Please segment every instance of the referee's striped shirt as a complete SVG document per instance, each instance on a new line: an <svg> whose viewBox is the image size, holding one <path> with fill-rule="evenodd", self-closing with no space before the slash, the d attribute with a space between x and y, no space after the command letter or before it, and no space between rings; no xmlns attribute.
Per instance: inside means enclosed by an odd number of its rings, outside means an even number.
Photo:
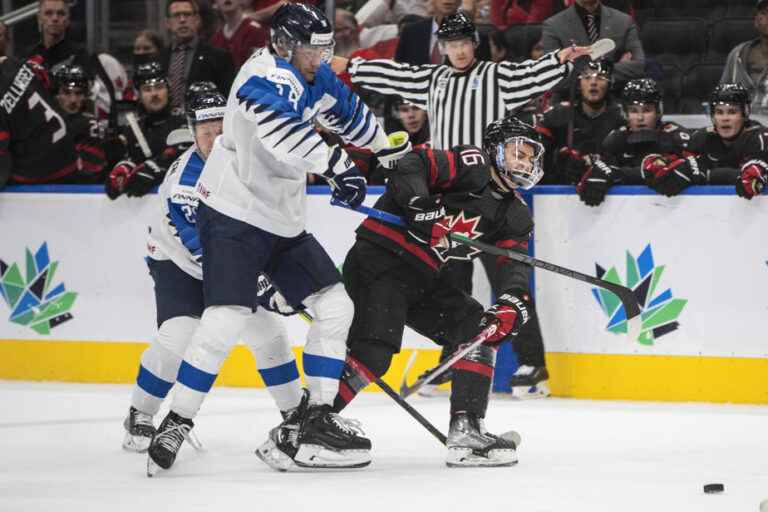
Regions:
<svg viewBox="0 0 768 512"><path fill-rule="evenodd" d="M413 66L388 60L353 60L349 67L352 83L381 94L399 96L427 111L430 125L432 147L436 149L447 149L464 143L481 147L483 130L488 123L504 117L507 111L518 108L547 91L569 74L571 63L560 64L556 52L551 52L536 60L529 60L521 63L477 61L468 71L458 72L448 65L429 65Z"/></svg>

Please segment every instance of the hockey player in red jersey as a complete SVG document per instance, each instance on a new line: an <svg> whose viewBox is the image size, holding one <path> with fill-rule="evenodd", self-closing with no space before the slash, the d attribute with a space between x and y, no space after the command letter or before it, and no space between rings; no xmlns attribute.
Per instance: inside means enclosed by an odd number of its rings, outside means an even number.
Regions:
<svg viewBox="0 0 768 512"><path fill-rule="evenodd" d="M349 354L334 406L340 412L369 381L356 371L362 366L378 377L387 372L393 356L400 351L404 327L408 326L441 345L457 348L491 324L498 326L495 334L456 363L453 367L450 430L447 441L449 466L506 466L517 462L515 442L486 432L484 422L498 344L515 335L533 312L528 288L529 268L507 259L498 260L504 290L490 309L484 311L480 303L459 288L441 271L450 260L470 260L480 252L475 248L450 243L446 235L451 231L505 248L526 252L533 224L531 214L515 189L532 187L542 176L541 162L544 150L533 127L510 117L490 123L484 135L483 148L461 145L448 150L419 149L402 158L389 177L385 194L376 202L376 208L401 216L406 220L406 227L394 226L369 217L357 228L357 240L344 262L344 284L356 307L348 340ZM272 436L278 448L290 454L292 440L278 431ZM301 415L287 420L281 428L289 433Z"/></svg>

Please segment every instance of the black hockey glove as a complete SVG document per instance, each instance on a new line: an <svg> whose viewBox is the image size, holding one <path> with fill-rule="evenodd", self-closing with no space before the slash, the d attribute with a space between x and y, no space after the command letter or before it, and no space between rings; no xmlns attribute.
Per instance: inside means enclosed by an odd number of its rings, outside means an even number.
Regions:
<svg viewBox="0 0 768 512"><path fill-rule="evenodd" d="M650 186L659 193L668 197L672 197L677 195L683 190L691 185L701 185L706 183L706 175L699 168L698 162L695 157L690 156L683 158L678 158L655 172L655 176L652 180Z"/></svg>
<svg viewBox="0 0 768 512"><path fill-rule="evenodd" d="M484 343L492 345L496 345L517 334L522 326L530 320L530 310L531 304L530 297L524 293L516 293L506 292L498 297L497 302L484 313L479 324L481 330L486 328L490 325L495 324L497 328L495 332L486 339Z"/></svg>
<svg viewBox="0 0 768 512"><path fill-rule="evenodd" d="M361 205L365 198L367 190L367 185L366 180L344 149L340 148L337 144L331 147L328 169L322 174L327 180L332 189L332 199L346 204L354 209Z"/></svg>
<svg viewBox="0 0 768 512"><path fill-rule="evenodd" d="M448 236L450 229L445 222L446 210L442 203L442 196L413 196L405 208L405 214L408 226L408 235L418 243L431 247L440 246L450 248Z"/></svg>
<svg viewBox="0 0 768 512"><path fill-rule="evenodd" d="M736 192L738 196L745 198L749 200L754 197L761 194L767 183L768 169L768 164L764 161L755 159L746 162L741 168L741 173L739 178L736 182Z"/></svg>
<svg viewBox="0 0 768 512"><path fill-rule="evenodd" d="M257 301L260 306L269 311L285 316L291 316L296 314L305 308L302 306L295 308L289 304L277 288L272 283L266 275L262 274L258 276L257 285Z"/></svg>
<svg viewBox="0 0 768 512"><path fill-rule="evenodd" d="M125 194L130 197L142 197L148 193L157 185L162 181L165 171L153 159L149 159L135 167L134 171L129 177L124 187Z"/></svg>
<svg viewBox="0 0 768 512"><path fill-rule="evenodd" d="M601 160L597 160L589 168L581 178L576 188L580 199L587 205L592 207L600 205L604 200L608 190L614 183L615 172L611 167Z"/></svg>

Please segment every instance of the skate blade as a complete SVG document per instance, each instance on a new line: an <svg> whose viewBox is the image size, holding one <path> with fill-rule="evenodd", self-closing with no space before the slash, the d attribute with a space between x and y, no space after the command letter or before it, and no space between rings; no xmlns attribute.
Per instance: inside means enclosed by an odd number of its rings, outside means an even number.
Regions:
<svg viewBox="0 0 768 512"><path fill-rule="evenodd" d="M541 382L532 386L516 386L511 389L511 393L513 398L521 400L538 399L550 396L550 389L546 383Z"/></svg>
<svg viewBox="0 0 768 512"><path fill-rule="evenodd" d="M147 476L151 478L153 477L163 470L160 466L153 461L151 457L148 456L147 461Z"/></svg>
<svg viewBox="0 0 768 512"><path fill-rule="evenodd" d="M460 467L506 467L515 465L518 461L516 450L506 449L491 450L485 455L476 454L471 448L449 448L446 460L446 465L453 468Z"/></svg>
<svg viewBox="0 0 768 512"><path fill-rule="evenodd" d="M295 465L305 468L334 469L359 468L367 466L371 463L370 452L366 450L349 450L337 451L331 450L319 445L301 444L294 459Z"/></svg>
<svg viewBox="0 0 768 512"><path fill-rule="evenodd" d="M256 456L269 467L280 472L284 472L297 467L293 460L286 454L277 448L273 441L270 439L257 448L255 452Z"/></svg>
<svg viewBox="0 0 768 512"><path fill-rule="evenodd" d="M151 442L151 437L141 436L136 436L132 435L128 432L126 432L123 442L122 447L124 450L137 453L146 453Z"/></svg>
<svg viewBox="0 0 768 512"><path fill-rule="evenodd" d="M428 385L423 386L416 394L423 397L433 398L440 397L445 397L449 396L451 392L450 389L442 389L437 385Z"/></svg>

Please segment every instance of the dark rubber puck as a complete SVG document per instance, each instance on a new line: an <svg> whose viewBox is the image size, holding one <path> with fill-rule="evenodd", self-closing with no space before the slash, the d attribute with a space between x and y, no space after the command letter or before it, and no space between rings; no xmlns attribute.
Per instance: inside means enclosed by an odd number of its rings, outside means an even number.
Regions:
<svg viewBox="0 0 768 512"><path fill-rule="evenodd" d="M724 485L721 483L713 483L709 484L705 484L703 487L703 491L708 494L715 493L719 493L724 492Z"/></svg>

